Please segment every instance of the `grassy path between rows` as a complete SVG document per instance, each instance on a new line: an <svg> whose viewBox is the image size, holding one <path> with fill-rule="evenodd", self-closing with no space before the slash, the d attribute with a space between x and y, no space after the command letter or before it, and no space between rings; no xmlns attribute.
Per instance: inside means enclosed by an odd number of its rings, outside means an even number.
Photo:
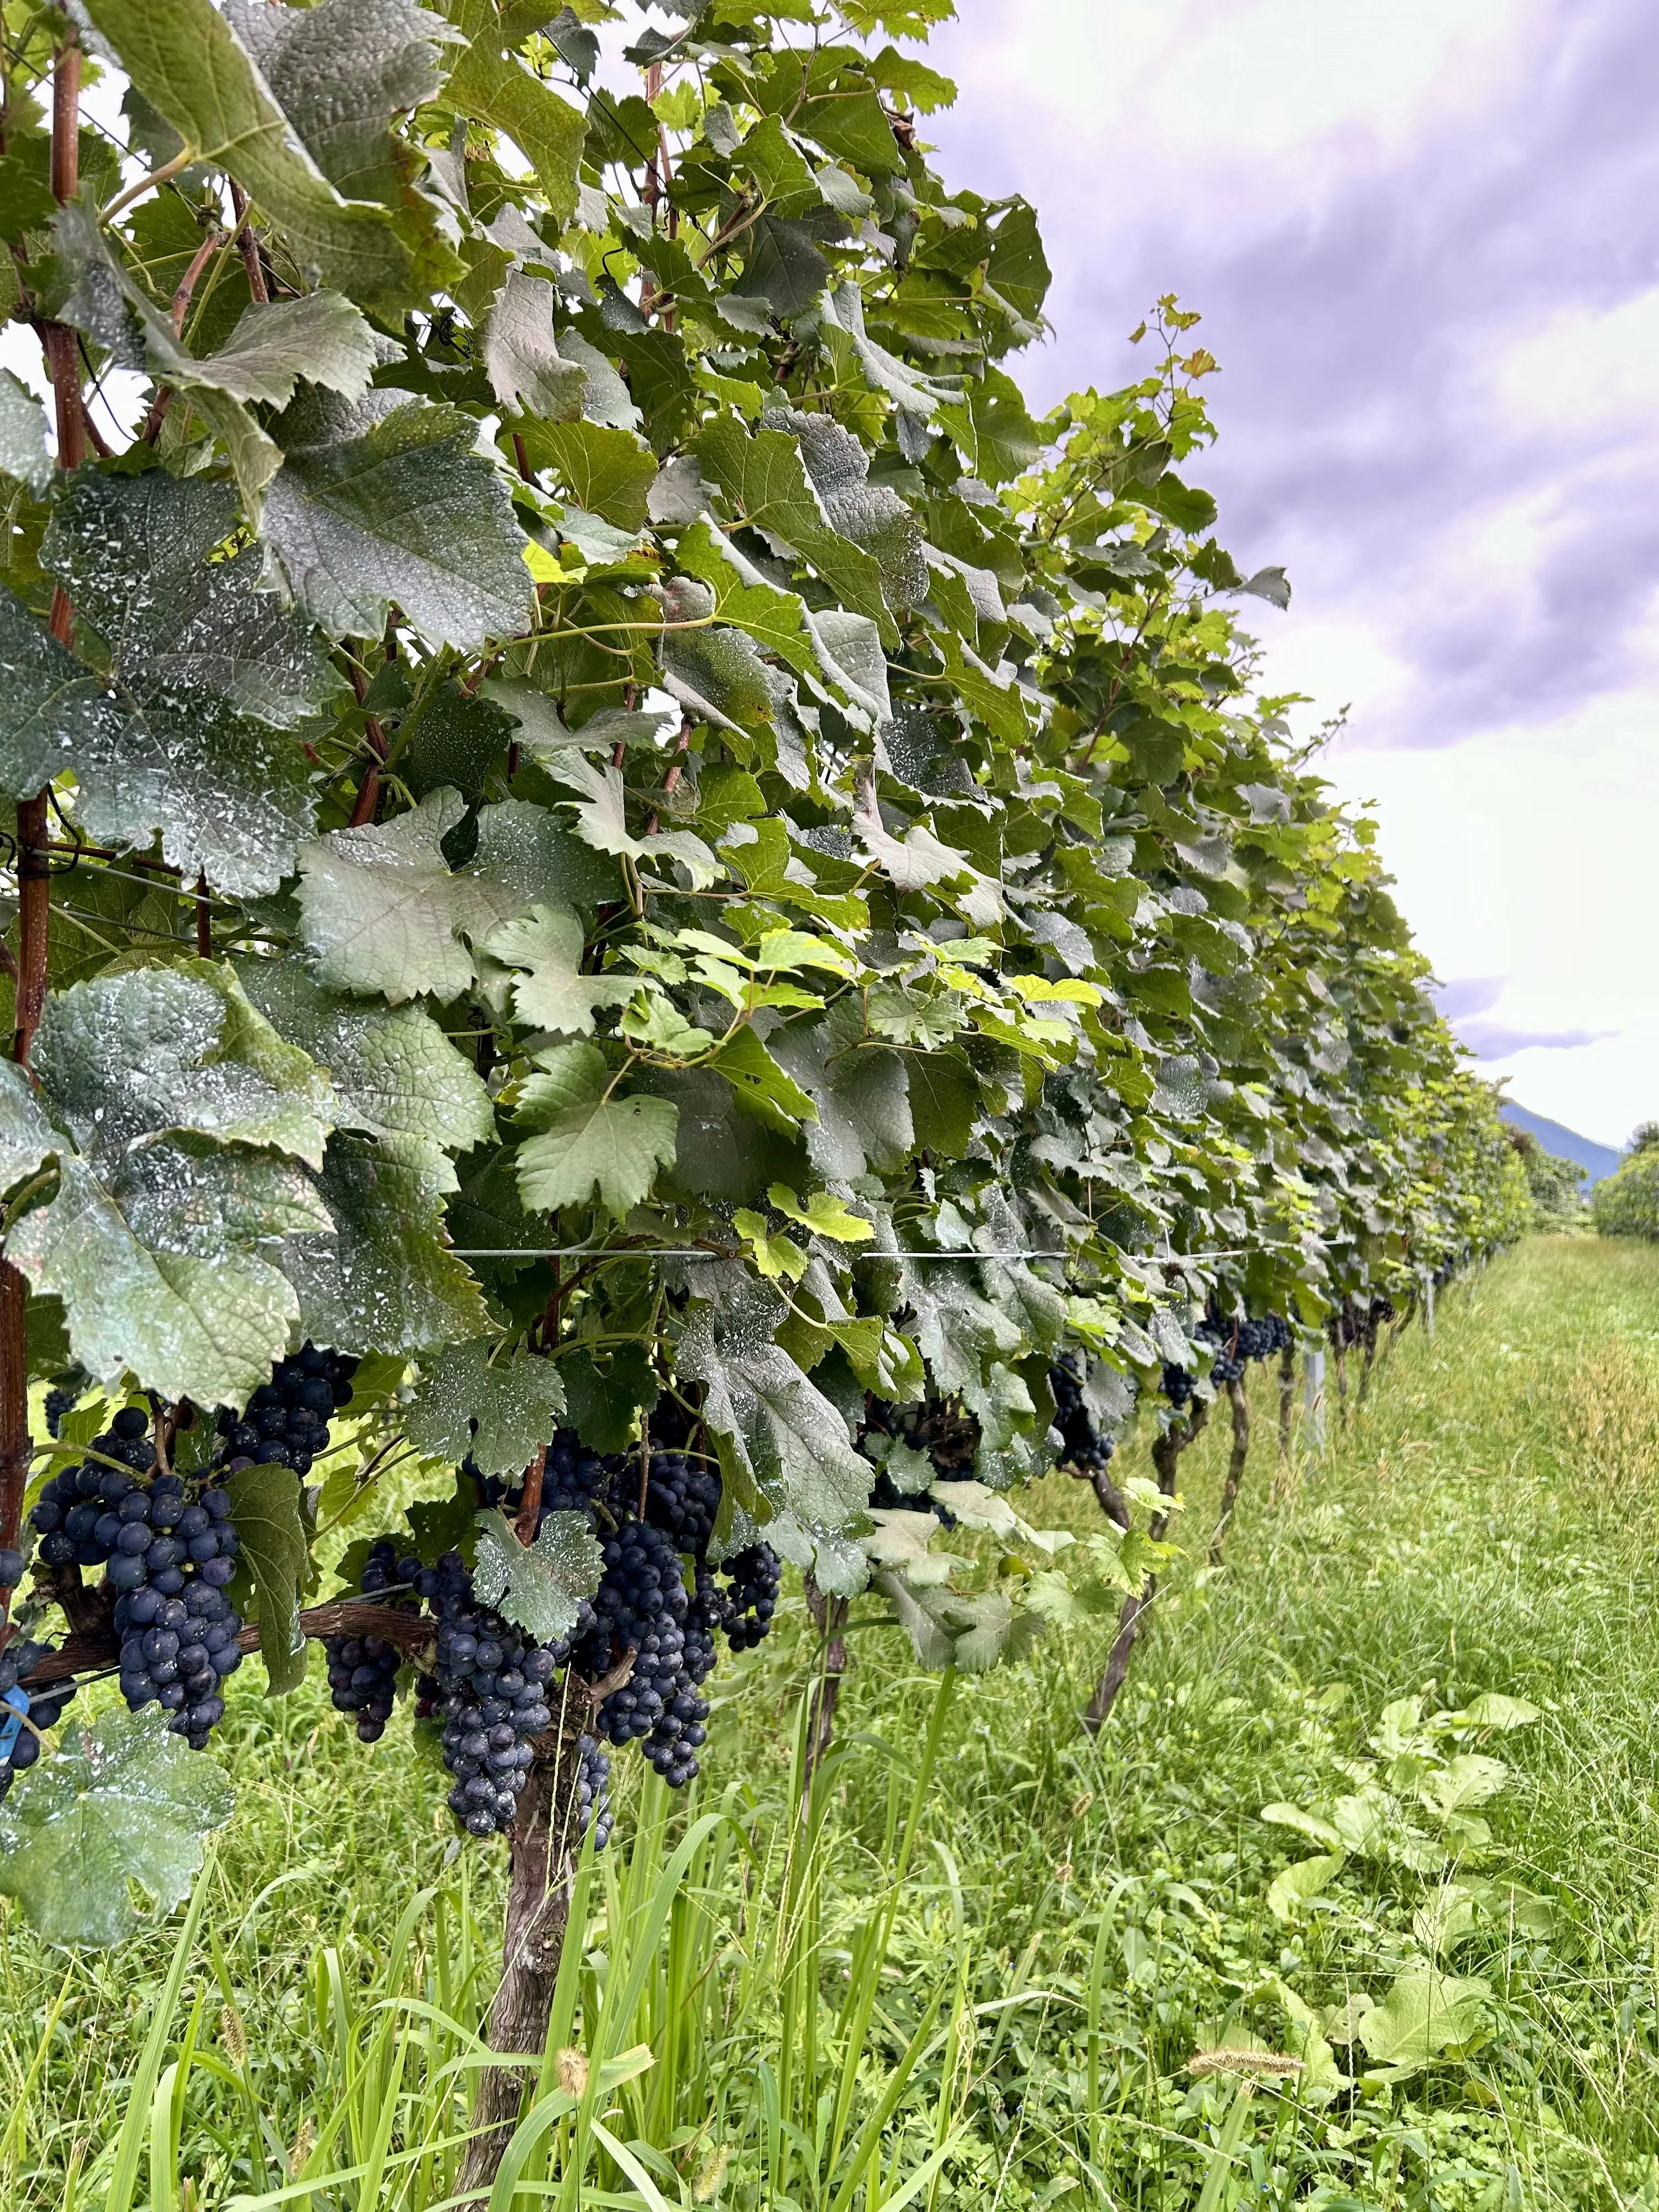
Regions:
<svg viewBox="0 0 1659 2212"><path fill-rule="evenodd" d="M617 1845L597 1869L584 1936L580 2044L595 2065L585 2112L560 2120L526 2160L517 2204L902 2212L902 2206L1387 2207L1659 2207L1659 1805L1656 1804L1655 1543L1659 1540L1659 1252L1589 1240L1536 1240L1445 1295L1435 1340L1410 1331L1323 1459L1274 1468L1270 1377L1255 1378L1256 1447L1223 1567L1202 1567L1227 1439L1211 1436L1186 1456L1179 1564L1107 1730L1091 1740L1077 1723L1110 1628L1049 1638L1028 1664L939 1690L890 1630L859 1631L816 1826L801 1826L790 1791L795 1714L815 1647L799 1599L771 1644L722 1673L704 1780L672 1806L623 1759ZM243 1676L226 1730L240 1807L212 1861L172 2015L156 2014L179 1918L112 1958L46 1951L0 1903L0 2204L183 2212L267 2200L297 2176L307 2212L434 2212L450 2192L471 2039L493 1976L502 1855L456 1845L435 1772L414 1755L404 1719L368 1754L327 1708L316 1669L301 1692L269 1704ZM1057 1478L1021 1508L1039 1526L1096 1527L1086 1488ZM1236 2059L1194 2057L1240 2045L1303 2061L1240 2087ZM147 2036L159 2087L134 2100Z"/></svg>

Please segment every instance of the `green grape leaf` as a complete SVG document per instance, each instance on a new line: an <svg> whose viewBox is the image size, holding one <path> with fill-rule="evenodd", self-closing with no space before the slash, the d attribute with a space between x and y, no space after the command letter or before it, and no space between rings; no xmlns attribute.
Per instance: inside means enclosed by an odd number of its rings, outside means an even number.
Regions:
<svg viewBox="0 0 1659 2212"><path fill-rule="evenodd" d="M568 1636L580 1618L580 1602L595 1593L605 1571L605 1556L585 1514L574 1511L550 1511L530 1547L521 1544L514 1528L497 1510L477 1514L477 1540L472 1581L478 1598L540 1644L556 1643Z"/></svg>
<svg viewBox="0 0 1659 2212"><path fill-rule="evenodd" d="M249 544L224 553L239 526L234 498L226 484L150 471L136 477L78 475L59 501L43 544L43 561L70 596L78 617L104 641L122 688L145 705L184 692L210 691L240 713L284 729L307 720L331 706L343 687L318 643L263 587L261 556Z"/></svg>
<svg viewBox="0 0 1659 2212"><path fill-rule="evenodd" d="M263 1463L231 1472L225 1482L240 1545L239 1565L251 1578L260 1632L260 1650L270 1695L286 1694L303 1680L306 1669L306 1640L299 1623L300 1599L309 1568L309 1552L302 1510L303 1486L298 1474L285 1466Z"/></svg>
<svg viewBox="0 0 1659 2212"><path fill-rule="evenodd" d="M303 1051L284 1042L246 998L231 969L198 960L173 969L133 969L84 981L49 1000L36 1040L34 1062L45 1097L84 1152L117 1159L130 1145L156 1131L187 1131L221 1142L271 1147L320 1165L336 1104L331 1087Z"/></svg>
<svg viewBox="0 0 1659 2212"><path fill-rule="evenodd" d="M830 1529L842 1527L866 1504L876 1470L852 1448L845 1418L771 1335L784 1310L769 1291L750 1279L738 1293L734 1309L720 1321L705 1307L694 1308L678 1349L678 1371L706 1384L703 1418L730 1454L775 1512L792 1511L803 1521Z"/></svg>
<svg viewBox="0 0 1659 2212"><path fill-rule="evenodd" d="M477 1285L450 1247L445 1227L443 1199L455 1186L453 1171L424 1137L398 1134L374 1139L337 1132L331 1139L317 1190L335 1230L332 1240L290 1240L283 1249L280 1263L298 1296L306 1336L346 1352L408 1352L485 1334L490 1324Z"/></svg>
<svg viewBox="0 0 1659 2212"><path fill-rule="evenodd" d="M829 523L842 538L865 549L878 563L884 601L896 609L916 605L927 595L931 578L921 534L904 501L890 488L868 483L869 455L857 439L830 416L785 408L769 410L763 418L763 433L786 432L798 442L803 460Z"/></svg>
<svg viewBox="0 0 1659 2212"><path fill-rule="evenodd" d="M230 0L227 18L319 168L349 200L377 201L395 208L405 203L407 150L393 139L386 126L393 114L421 106L434 96L441 81L440 46L455 36L441 18L406 0L325 0L305 11L270 8L264 0Z"/></svg>
<svg viewBox="0 0 1659 2212"><path fill-rule="evenodd" d="M816 305L832 273L830 264L820 251L812 228L807 223L763 212L744 234L744 268L730 299L709 303L729 318L740 301L761 302L780 317L801 315Z"/></svg>
<svg viewBox="0 0 1659 2212"><path fill-rule="evenodd" d="M904 1057L880 1042L864 1040L862 1012L856 994L847 996L811 1028L797 1022L773 1036L770 1046L777 1061L810 1097L816 1109L816 1122L806 1133L807 1154L820 1174L830 1181L847 1181L867 1170L896 1169L911 1156L916 1144Z"/></svg>
<svg viewBox="0 0 1659 2212"><path fill-rule="evenodd" d="M595 850L575 834L564 815L537 804L513 799L482 808L477 817L477 848L468 871L509 888L523 904L573 908L591 916L599 906L626 897L626 886L617 860ZM498 703L508 705L504 685L494 693ZM520 712L516 698L509 711Z"/></svg>
<svg viewBox="0 0 1659 2212"><path fill-rule="evenodd" d="M969 1266L940 1262L904 1267L902 1273L904 1297L915 1314L913 1334L936 1384L943 1393L979 1391L986 1365L1018 1352L1022 1341L1019 1330L1008 1316L976 1290Z"/></svg>
<svg viewBox="0 0 1659 2212"><path fill-rule="evenodd" d="M306 942L313 954L316 978L325 986L363 994L380 993L393 1005L427 993L448 1000L470 986L476 974L474 957L464 939L481 940L520 910L521 902L511 890L484 877L451 872L441 853L442 840L466 812L459 793L442 788L387 824L342 830L301 848L299 900Z"/></svg>
<svg viewBox="0 0 1659 2212"><path fill-rule="evenodd" d="M238 400L285 407L291 402L300 377L352 399L367 392L380 353L374 333L359 310L338 293L323 290L270 303L251 303L222 347L199 362L196 375ZM173 364L157 362L165 374Z"/></svg>
<svg viewBox="0 0 1659 2212"><path fill-rule="evenodd" d="M546 426L571 421L581 415L588 382L585 366L562 352L553 321L556 292L550 278L524 269L510 269L488 318L482 358L494 395L506 410L538 416L538 445L547 436Z"/></svg>
<svg viewBox="0 0 1659 2212"><path fill-rule="evenodd" d="M681 533L674 550L678 567L709 587L714 596L713 612L719 621L745 631L764 650L777 655L802 674L811 674L817 665L812 640L806 629L806 611L799 595L775 588L755 574L747 579L722 535L701 519Z"/></svg>
<svg viewBox="0 0 1659 2212"><path fill-rule="evenodd" d="M729 416L713 422L696 440L693 447L705 478L721 488L732 518L758 531L774 547L806 561L835 593L842 608L874 621L887 647L896 649L899 637L884 598L881 566L871 553L839 535L830 525L795 439L781 429L763 428L750 434Z"/></svg>
<svg viewBox="0 0 1659 2212"><path fill-rule="evenodd" d="M874 89L852 90L839 88L833 94L804 101L794 114L793 125L799 135L811 139L830 154L872 179L902 174L904 163L892 129Z"/></svg>
<svg viewBox="0 0 1659 2212"><path fill-rule="evenodd" d="M956 1158L965 1155L981 1104L978 1082L964 1054L956 1050L909 1053L904 1058L915 1145L941 1158Z"/></svg>
<svg viewBox="0 0 1659 2212"><path fill-rule="evenodd" d="M426 1012L411 1004L386 1009L323 990L292 957L246 959L236 965L245 994L276 1030L326 1071L335 1088L338 1124L377 1133L422 1137L444 1151L458 1152L490 1139L495 1133L494 1110L488 1091L476 1070Z"/></svg>
<svg viewBox="0 0 1659 2212"><path fill-rule="evenodd" d="M545 1445L565 1411L565 1395L558 1368L550 1360L518 1349L490 1363L491 1343L477 1339L449 1346L430 1359L423 1358L422 1379L403 1416L405 1434L422 1454L458 1463L469 1456L483 1476L521 1474L538 1449Z"/></svg>
<svg viewBox="0 0 1659 2212"><path fill-rule="evenodd" d="M24 1070L9 1060L0 1061L0 1194L12 1190L59 1151L64 1141L43 1109Z"/></svg>
<svg viewBox="0 0 1659 2212"><path fill-rule="evenodd" d="M143 1389L209 1405L243 1405L285 1352L300 1310L292 1287L259 1252L274 1237L308 1242L330 1226L301 1168L192 1139L149 1142L130 1153L107 1180L76 1156L61 1157L59 1189L51 1204L28 1213L8 1237L7 1255L37 1290L62 1300L76 1359L95 1377L112 1386L131 1368Z"/></svg>
<svg viewBox="0 0 1659 2212"><path fill-rule="evenodd" d="M527 1026L565 1035L591 1036L594 1027L594 1010L599 1006L624 1003L638 986L627 974L598 976L580 971L585 939L580 920L568 913L538 906L527 916L507 923L484 942L489 957L519 971L512 984L514 1011L519 1021Z"/></svg>
<svg viewBox="0 0 1659 2212"><path fill-rule="evenodd" d="M603 1054L595 1045L574 1044L543 1050L532 1056L537 1070L520 1086L517 1120L534 1132L518 1150L518 1174L520 1195L527 1208L547 1211L589 1202L594 1193L612 1214L623 1217L650 1193L659 1166L672 1169L678 1110L667 1100L638 1093L616 1098Z"/></svg>
<svg viewBox="0 0 1659 2212"><path fill-rule="evenodd" d="M155 1705L131 1715L118 1707L106 1713L89 1731L71 1723L58 1748L25 1774L0 1806L0 1890L17 1899L31 1923L48 1942L111 1948L136 1934L143 1924L131 1902L128 1883L135 1883L165 1912L183 1901L202 1863L204 1837L229 1820L234 1801L218 1765L168 1731L167 1714Z"/></svg>
<svg viewBox="0 0 1659 2212"><path fill-rule="evenodd" d="M315 259L331 282L367 304L399 309L415 297L412 255L382 205L343 198L301 145L253 63L210 0L171 0L162 8L148 0L84 0L84 14L118 54L131 83L208 166L225 168L283 229L301 262Z"/></svg>
<svg viewBox="0 0 1659 2212"><path fill-rule="evenodd" d="M612 764L599 765L574 746L545 757L546 771L557 781L583 793L582 799L568 802L574 809L583 841L599 852L649 860L675 859L686 867L696 888L704 890L719 879L720 866L702 841L689 831L657 832L636 837L626 828L624 782L622 770Z"/></svg>
<svg viewBox="0 0 1659 2212"><path fill-rule="evenodd" d="M537 462L551 466L581 508L625 531L636 532L646 526L647 495L658 473L654 454L631 432L591 421L553 421L538 428L535 441Z"/></svg>
<svg viewBox="0 0 1659 2212"><path fill-rule="evenodd" d="M585 116L526 70L514 53L504 50L507 42L495 0L444 0L444 12L466 40L444 90L445 101L459 112L505 133L532 163L555 223L567 222L578 206L578 168L587 130Z"/></svg>
<svg viewBox="0 0 1659 2212"><path fill-rule="evenodd" d="M264 543L301 612L325 629L364 635L379 635L392 602L428 643L477 651L492 635L509 635L528 626L534 610L533 586L521 555L526 544L495 468L474 450L478 425L458 409L379 390L352 404L322 392L306 392L272 426L284 463L267 493L260 526Z"/></svg>
<svg viewBox="0 0 1659 2212"><path fill-rule="evenodd" d="M315 645L258 587L259 557L251 548L215 562L208 556L234 528L234 499L226 486L150 474L135 478L80 477L60 503L44 542L43 558L109 649L113 691L6 593L0 606L0 784L15 797L32 796L47 778L73 768L79 781L79 816L90 836L110 843L148 845L158 828L167 859L189 878L205 869L216 884L238 896L272 892L291 867L295 846L311 830L314 801L305 754L281 728L313 713L339 688Z"/></svg>
<svg viewBox="0 0 1659 2212"><path fill-rule="evenodd" d="M707 1065L724 1078L752 1113L781 1135L793 1136L800 1124L811 1124L817 1118L816 1103L763 1042L752 1027L744 1023L721 1047Z"/></svg>
<svg viewBox="0 0 1659 2212"><path fill-rule="evenodd" d="M0 370L0 471L25 484L37 497L44 494L52 480L54 466L46 444L47 425L44 408L9 370Z"/></svg>

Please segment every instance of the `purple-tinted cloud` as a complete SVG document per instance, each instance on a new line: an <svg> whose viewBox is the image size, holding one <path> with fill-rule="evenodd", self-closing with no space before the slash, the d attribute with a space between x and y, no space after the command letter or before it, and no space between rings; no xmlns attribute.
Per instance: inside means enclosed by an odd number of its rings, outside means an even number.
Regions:
<svg viewBox="0 0 1659 2212"><path fill-rule="evenodd" d="M1571 404L1538 422L1498 403L1493 362L1562 309L1600 315L1650 289L1659 279L1659 140L1650 113L1659 59L1659 14L1644 0L1554 0L1540 56L1492 111L1431 125L1403 155L1370 154L1333 179L1287 187L1284 163L1262 160L1255 202L1235 152L1224 175L1184 159L1148 180L1131 164L1115 186L1113 147L1077 143L964 70L964 103L935 125L950 173L991 189L1024 189L1037 203L1056 280L1048 307L1056 337L1019 367L1043 400L1078 384L1122 382L1143 366L1121 338L1154 295L1172 289L1205 314L1203 337L1224 365L1210 396L1224 434L1215 453L1189 471L1222 499L1222 532L1244 568L1284 560L1303 612L1379 631L1407 675L1388 708L1360 712L1352 728L1358 742L1437 745L1508 722L1542 720L1631 680L1659 574L1659 429L1639 434ZM972 0L971 21L938 43L943 66L1037 29L1020 0Z"/></svg>
<svg viewBox="0 0 1659 2212"><path fill-rule="evenodd" d="M1459 1042L1480 1061L1493 1061L1527 1049L1575 1049L1619 1036L1620 1031L1605 1030L1531 1030L1477 1020L1455 1024Z"/></svg>
<svg viewBox="0 0 1659 2212"><path fill-rule="evenodd" d="M1488 1012L1496 1004L1504 987L1506 978L1455 978L1432 987L1439 1011L1447 1021L1453 1024Z"/></svg>

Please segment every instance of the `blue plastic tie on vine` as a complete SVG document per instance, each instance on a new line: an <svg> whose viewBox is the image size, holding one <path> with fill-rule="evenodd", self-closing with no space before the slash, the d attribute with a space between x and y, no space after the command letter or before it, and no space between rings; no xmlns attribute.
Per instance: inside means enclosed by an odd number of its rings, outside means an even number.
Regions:
<svg viewBox="0 0 1659 2212"><path fill-rule="evenodd" d="M19 1686L8 1691L0 1700L0 1705L9 1709L9 1716L0 1725L0 1763L9 1759L21 1735L24 1720L29 1711L31 1701L26 1691Z"/></svg>

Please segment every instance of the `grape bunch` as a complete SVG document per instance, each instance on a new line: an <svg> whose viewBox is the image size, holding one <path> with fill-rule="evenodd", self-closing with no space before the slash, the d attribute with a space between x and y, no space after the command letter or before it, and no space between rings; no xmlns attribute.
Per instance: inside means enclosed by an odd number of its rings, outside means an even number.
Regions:
<svg viewBox="0 0 1659 2212"><path fill-rule="evenodd" d="M1060 1352L1048 1370L1048 1380L1056 1410L1056 1425L1064 1443L1060 1462L1084 1478L1105 1470L1115 1453L1115 1437L1098 1430L1084 1395L1084 1376L1080 1356L1072 1352Z"/></svg>
<svg viewBox="0 0 1659 2212"><path fill-rule="evenodd" d="M240 1620L225 1594L239 1546L228 1497L222 1489L207 1488L192 1502L178 1475L157 1475L147 1491L133 1486L120 1498L121 1541L133 1546L110 1557L109 1578L119 1590L112 1624L120 1640L118 1684L131 1711L156 1701L169 1713L169 1729L185 1737L192 1749L203 1749L225 1710L220 1685L240 1663ZM118 1568L129 1559L141 1574L131 1585L116 1580Z"/></svg>
<svg viewBox="0 0 1659 2212"><path fill-rule="evenodd" d="M592 1735L585 1734L579 1739L575 1798L578 1834L585 1837L591 1825L594 1830L595 1851L605 1850L611 1838L615 1820L608 1800L609 1757Z"/></svg>
<svg viewBox="0 0 1659 2212"><path fill-rule="evenodd" d="M270 1382L255 1389L244 1413L223 1410L218 1422L225 1461L285 1465L303 1478L329 1444L331 1415L349 1403L358 1360L307 1343L295 1354L275 1365Z"/></svg>
<svg viewBox="0 0 1659 2212"><path fill-rule="evenodd" d="M397 1679L402 1660L401 1647L378 1634L330 1636L324 1640L331 1700L337 1711L355 1715L357 1737L367 1745L377 1741L384 1733L394 1707ZM419 1611L419 1600L413 1593L424 1571L417 1557L398 1558L392 1540L383 1538L372 1546L365 1559L359 1585L363 1597L380 1599L405 1614ZM387 1595L400 1591L410 1593L401 1596Z"/></svg>
<svg viewBox="0 0 1659 2212"><path fill-rule="evenodd" d="M20 1685L55 1648L19 1638L0 1650L0 1800L4 1797L16 1775L33 1765L41 1753L41 1735L58 1722L77 1686L73 1678L31 1692Z"/></svg>
<svg viewBox="0 0 1659 2212"><path fill-rule="evenodd" d="M143 1493L135 1478L155 1466L155 1452L147 1435L149 1422L142 1408L128 1407L117 1413L107 1431L95 1438L84 1464L64 1469L46 1482L29 1518L40 1540L39 1558L48 1567L110 1565L112 1583L118 1590L135 1589L148 1580L150 1569L148 1555L153 1542L161 1542L155 1569L174 1568L185 1554L159 1525L142 1535L122 1533L143 1517Z"/></svg>
<svg viewBox="0 0 1659 2212"><path fill-rule="evenodd" d="M240 1545L227 1492L209 1485L192 1498L184 1480L173 1472L156 1473L157 1455L143 1409L129 1406L117 1413L82 1465L64 1470L46 1483L31 1516L42 1564L52 1568L104 1566L106 1583L117 1594L112 1624L119 1643L119 1686L131 1711L158 1701L169 1715L168 1728L200 1750L225 1711L220 1684L240 1662L240 1620L226 1595Z"/></svg>
<svg viewBox="0 0 1659 2212"><path fill-rule="evenodd" d="M757 1544L732 1556L724 1565L731 1583L722 1623L728 1642L735 1652L754 1648L769 1634L781 1583L781 1565L776 1555L765 1544Z"/></svg>
<svg viewBox="0 0 1659 2212"><path fill-rule="evenodd" d="M13 1547L0 1547L0 1596L15 1589L21 1581L25 1565L22 1552Z"/></svg>
<svg viewBox="0 0 1659 2212"><path fill-rule="evenodd" d="M455 1778L447 1802L465 1830L482 1838L508 1828L534 1757L532 1741L551 1726L550 1687L556 1672L568 1658L571 1640L541 1647L527 1644L521 1633L475 1599L470 1574L458 1553L444 1553L434 1569L418 1568L413 1578L416 1594L430 1601L437 1622L435 1670L422 1682L422 1701L442 1723L441 1751L445 1765Z"/></svg>
<svg viewBox="0 0 1659 2212"><path fill-rule="evenodd" d="M1165 1363L1162 1370L1161 1388L1174 1410L1180 1411L1191 1401L1194 1395L1194 1377L1185 1369L1172 1363Z"/></svg>

